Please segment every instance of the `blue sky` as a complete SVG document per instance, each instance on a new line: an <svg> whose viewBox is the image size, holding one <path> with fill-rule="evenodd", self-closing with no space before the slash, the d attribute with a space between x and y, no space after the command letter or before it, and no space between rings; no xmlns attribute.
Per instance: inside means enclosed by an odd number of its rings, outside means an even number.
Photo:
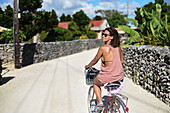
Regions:
<svg viewBox="0 0 170 113"><path fill-rule="evenodd" d="M71 15L78 11L80 11L80 9L84 10L84 11L91 19L97 15L99 15L100 14L95 14L95 11L100 9L105 10L117 10L122 12L125 14L127 14L127 0L43 0L42 8L38 10L43 10L50 11L53 9L54 9L59 17L64 13L65 15L69 14ZM144 5L150 3L148 2L153 2L153 4L155 0L129 0L129 16L130 18L134 18L135 16L134 10L135 11L137 7L141 7ZM13 0L0 0L0 6L3 10L7 7L6 6L10 4L13 8ZM170 0L163 0L169 3L167 4L170 4Z"/></svg>

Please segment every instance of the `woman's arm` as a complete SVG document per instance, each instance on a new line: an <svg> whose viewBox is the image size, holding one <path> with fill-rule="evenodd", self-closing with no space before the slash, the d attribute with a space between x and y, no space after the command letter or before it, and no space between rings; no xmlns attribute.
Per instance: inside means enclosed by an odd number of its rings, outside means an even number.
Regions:
<svg viewBox="0 0 170 113"><path fill-rule="evenodd" d="M95 57L94 58L89 64L85 66L85 70L86 69L96 64L101 57L103 53L102 50L103 52L102 47L100 47Z"/></svg>
<svg viewBox="0 0 170 113"><path fill-rule="evenodd" d="M119 51L121 63L124 64L124 61L122 51L120 47L119 46Z"/></svg>

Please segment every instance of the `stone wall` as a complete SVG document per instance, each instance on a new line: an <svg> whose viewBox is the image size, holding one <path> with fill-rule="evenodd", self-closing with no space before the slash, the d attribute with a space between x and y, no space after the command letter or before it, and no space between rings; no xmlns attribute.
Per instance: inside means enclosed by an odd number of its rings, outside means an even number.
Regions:
<svg viewBox="0 0 170 113"><path fill-rule="evenodd" d="M170 100L169 101L170 95L170 52L169 48L167 46L163 47L142 46L130 46L123 47L124 63L124 70L125 76L126 76L130 78L134 81L134 83L138 84L148 91L155 95L158 98L167 104L169 104Z"/></svg>
<svg viewBox="0 0 170 113"><path fill-rule="evenodd" d="M21 43L20 46L20 59L22 66L26 66L35 63L42 62L46 60L49 60L63 56L69 55L72 54L86 50L98 47L102 45L103 45L103 41L98 39L87 39L85 40L81 40L67 41L51 42L33 43ZM14 48L13 44L0 44L0 59L3 60L3 63L14 61Z"/></svg>

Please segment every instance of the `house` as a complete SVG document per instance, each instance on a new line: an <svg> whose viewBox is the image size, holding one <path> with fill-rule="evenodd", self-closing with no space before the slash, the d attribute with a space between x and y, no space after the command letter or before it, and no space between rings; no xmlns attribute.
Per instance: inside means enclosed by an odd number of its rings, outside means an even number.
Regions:
<svg viewBox="0 0 170 113"><path fill-rule="evenodd" d="M102 31L106 29L104 28L110 27L109 24L106 19L102 20L94 20L90 21L90 24L94 25L89 29L95 31L97 33L97 37L95 38L100 39L102 38Z"/></svg>
<svg viewBox="0 0 170 113"><path fill-rule="evenodd" d="M95 31L97 33L97 37L95 38L101 39L102 35L101 37L102 33L102 29L103 30L108 27L109 27L109 25L106 19L102 20L94 20L90 21L90 24L94 25L89 29ZM63 28L68 29L68 26L69 22L59 22L58 24L58 28L59 27Z"/></svg>
<svg viewBox="0 0 170 113"><path fill-rule="evenodd" d="M63 28L68 29L68 26L69 22L59 22L58 24L58 28L59 27Z"/></svg>

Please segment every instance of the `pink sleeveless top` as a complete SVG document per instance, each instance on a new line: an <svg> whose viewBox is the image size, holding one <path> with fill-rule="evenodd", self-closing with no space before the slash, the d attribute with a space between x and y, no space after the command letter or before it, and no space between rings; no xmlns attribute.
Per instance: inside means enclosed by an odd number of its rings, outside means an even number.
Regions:
<svg viewBox="0 0 170 113"><path fill-rule="evenodd" d="M113 53L113 59L112 63L108 66L105 66L101 60L101 70L98 76L98 79L102 84L109 83L121 80L124 78L123 71L122 63L121 62L120 58L119 47L114 48L110 45L108 45L111 49Z"/></svg>

